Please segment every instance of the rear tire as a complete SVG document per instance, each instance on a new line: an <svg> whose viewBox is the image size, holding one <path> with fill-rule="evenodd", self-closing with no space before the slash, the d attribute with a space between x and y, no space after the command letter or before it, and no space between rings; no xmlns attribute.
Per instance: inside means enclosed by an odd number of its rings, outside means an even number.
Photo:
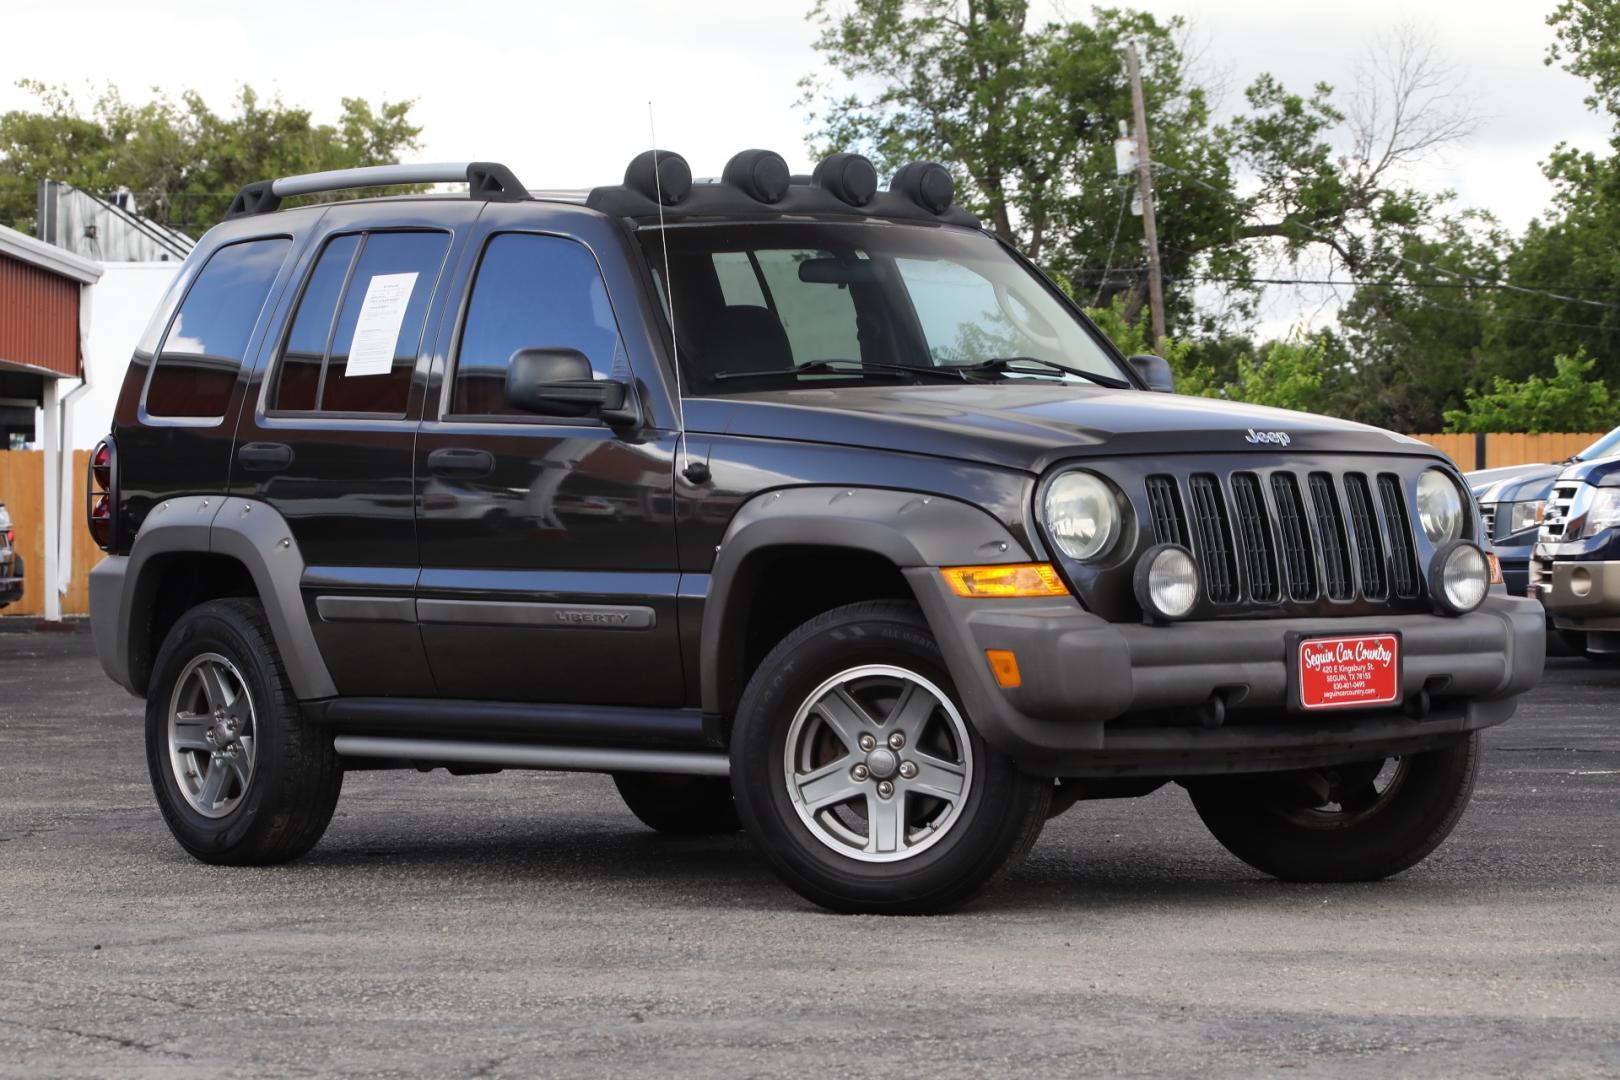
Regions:
<svg viewBox="0 0 1620 1080"><path fill-rule="evenodd" d="M146 745L149 770L159 807L174 837L186 851L203 862L225 865L269 865L297 858L316 844L331 820L344 776L329 730L310 725L303 719L260 603L246 598L209 601L184 613L166 637L157 656L147 698Z"/></svg>
<svg viewBox="0 0 1620 1080"><path fill-rule="evenodd" d="M613 780L623 801L636 818L653 830L672 835L715 835L735 832L741 828L729 781L722 777L632 772L613 773Z"/></svg>
<svg viewBox="0 0 1620 1080"><path fill-rule="evenodd" d="M1046 817L1053 782L1022 774L1010 759L989 749L967 721L937 645L919 611L908 602L882 601L852 604L822 614L792 632L759 664L740 701L731 738L731 780L742 824L781 878L807 899L835 911L923 915L947 910L969 900L1018 860L1036 840Z"/></svg>
<svg viewBox="0 0 1620 1080"><path fill-rule="evenodd" d="M1473 732L1454 745L1402 758L1289 774L1232 777L1189 785L1195 809L1213 835L1231 853L1258 870L1283 880L1303 882L1345 882L1378 880L1406 870L1428 856L1452 831L1471 797L1479 760L1479 735ZM1376 781L1388 777L1381 790Z"/></svg>

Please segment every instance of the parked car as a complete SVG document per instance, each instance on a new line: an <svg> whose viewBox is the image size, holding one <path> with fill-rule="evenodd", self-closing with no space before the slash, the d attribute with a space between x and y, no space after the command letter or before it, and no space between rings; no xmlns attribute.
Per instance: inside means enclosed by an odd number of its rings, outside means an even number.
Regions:
<svg viewBox="0 0 1620 1080"><path fill-rule="evenodd" d="M0 610L21 600L24 594L25 565L22 557L15 550L15 535L10 515L4 503L0 503Z"/></svg>
<svg viewBox="0 0 1620 1080"><path fill-rule="evenodd" d="M134 355L109 436L92 455L90 528L110 553L90 579L95 644L108 675L146 700L146 755L158 804L179 845L206 863L268 864L296 857L319 841L349 768L574 769L610 772L634 815L674 834L745 829L784 881L820 905L857 912L934 912L965 901L1027 849L1049 816L1080 799L1138 796L1179 782L1219 842L1260 870L1289 880L1375 880L1416 864L1449 834L1473 787L1482 729L1504 722L1540 676L1545 640L1541 607L1493 587L1480 519L1452 462L1416 440L1330 418L1173 395L1163 359L1121 356L1062 291L953 202L950 173L931 163L904 166L881 192L869 161L839 153L802 178L769 151L745 151L703 185L676 154L641 154L618 183L572 199L533 198L499 165L365 169L250 184L190 255ZM471 197L408 196L277 209L287 195L465 179Z"/></svg>
<svg viewBox="0 0 1620 1080"><path fill-rule="evenodd" d="M1485 530L1499 559L1508 591L1514 595L1529 595L1530 566L1542 520L1555 480L1568 465L1620 454L1620 426L1565 461L1557 464L1536 463L1472 471L1464 475L1483 515Z"/></svg>
<svg viewBox="0 0 1620 1080"><path fill-rule="evenodd" d="M1545 517L1537 538L1531 569L1531 591L1543 602L1553 626L1569 648L1597 662L1620 663L1620 456L1575 462L1563 470L1554 482Z"/></svg>

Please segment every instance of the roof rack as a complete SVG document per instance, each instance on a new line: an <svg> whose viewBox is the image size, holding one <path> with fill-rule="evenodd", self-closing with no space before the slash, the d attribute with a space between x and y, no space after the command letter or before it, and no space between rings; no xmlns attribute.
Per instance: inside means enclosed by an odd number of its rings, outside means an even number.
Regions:
<svg viewBox="0 0 1620 1080"><path fill-rule="evenodd" d="M493 201L519 201L529 198L528 193L510 170L502 164L487 162L373 166L298 175L251 183L243 187L234 198L225 215L225 220L273 212L279 208L282 198L319 193L378 186L465 182L469 187L469 198Z"/></svg>

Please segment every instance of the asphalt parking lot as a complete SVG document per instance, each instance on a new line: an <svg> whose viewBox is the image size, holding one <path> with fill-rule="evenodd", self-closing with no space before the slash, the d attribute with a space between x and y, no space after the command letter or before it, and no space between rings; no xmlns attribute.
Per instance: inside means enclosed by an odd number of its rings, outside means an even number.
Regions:
<svg viewBox="0 0 1620 1080"><path fill-rule="evenodd" d="M7 1076L572 1075L622 1076L1469 1075L1620 1075L1620 671L1561 658L1512 724L1494 731L1473 805L1451 840L1423 865L1388 883L1290 887L1257 876L1210 840L1178 788L1136 801L1082 804L1049 825L1027 863L966 912L927 920L829 916L778 885L742 838L671 840L647 832L623 809L606 777L521 772L471 778L395 773L352 774L326 840L300 863L268 870L215 869L191 862L169 838L151 798L141 744L139 704L101 676L88 635L0 634L0 1073Z"/></svg>

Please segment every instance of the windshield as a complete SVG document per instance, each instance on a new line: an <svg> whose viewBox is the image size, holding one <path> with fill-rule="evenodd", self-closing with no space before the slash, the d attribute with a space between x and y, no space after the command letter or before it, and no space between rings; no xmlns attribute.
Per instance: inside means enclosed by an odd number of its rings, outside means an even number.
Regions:
<svg viewBox="0 0 1620 1080"><path fill-rule="evenodd" d="M1617 428L1575 455L1575 460L1588 461L1620 455L1620 428Z"/></svg>
<svg viewBox="0 0 1620 1080"><path fill-rule="evenodd" d="M1068 381L1081 385L1130 385L1120 365L1052 290L988 236L950 229L868 223L848 224L754 223L647 229L640 238L661 290L666 288L664 237L668 240L668 278L674 282L675 324L686 392L705 395L866 380Z"/></svg>

